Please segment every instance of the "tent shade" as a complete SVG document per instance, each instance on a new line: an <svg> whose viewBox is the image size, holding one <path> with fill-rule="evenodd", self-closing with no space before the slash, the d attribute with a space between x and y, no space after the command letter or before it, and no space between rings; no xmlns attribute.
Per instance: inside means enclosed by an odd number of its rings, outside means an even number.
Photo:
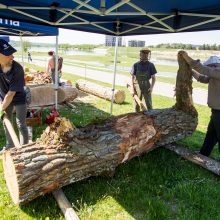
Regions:
<svg viewBox="0 0 220 220"><path fill-rule="evenodd" d="M100 0L55 0L1 0L0 9L0 23L3 23L4 18L39 24L49 25L57 27L103 34L123 36L128 35L151 34L199 31L216 30L220 30L220 0L174 0Z"/></svg>
<svg viewBox="0 0 220 220"><path fill-rule="evenodd" d="M1 35L20 36L57 36L58 34L58 28L56 27L41 25L33 24L25 22L17 21L16 20L0 18L0 33Z"/></svg>

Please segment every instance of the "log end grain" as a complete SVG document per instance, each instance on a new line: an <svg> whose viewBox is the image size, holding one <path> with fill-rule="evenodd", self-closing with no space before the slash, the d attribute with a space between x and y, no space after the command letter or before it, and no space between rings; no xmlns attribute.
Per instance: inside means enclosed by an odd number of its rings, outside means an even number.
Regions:
<svg viewBox="0 0 220 220"><path fill-rule="evenodd" d="M116 90L114 95L114 99L115 103L120 104L122 104L125 100L125 96L126 98L125 93L123 90Z"/></svg>

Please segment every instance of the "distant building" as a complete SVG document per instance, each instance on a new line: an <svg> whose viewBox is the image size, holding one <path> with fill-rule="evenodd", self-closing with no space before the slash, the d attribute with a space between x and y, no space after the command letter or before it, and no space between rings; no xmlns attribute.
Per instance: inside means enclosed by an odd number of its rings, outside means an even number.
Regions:
<svg viewBox="0 0 220 220"><path fill-rule="evenodd" d="M131 40L129 41L128 42L128 46L131 47L145 47L145 41L137 40Z"/></svg>
<svg viewBox="0 0 220 220"><path fill-rule="evenodd" d="M115 46L116 38L117 37L113 36L106 35L105 40L105 46ZM122 37L120 37L122 36L118 37L118 46L120 46L121 48L122 44Z"/></svg>

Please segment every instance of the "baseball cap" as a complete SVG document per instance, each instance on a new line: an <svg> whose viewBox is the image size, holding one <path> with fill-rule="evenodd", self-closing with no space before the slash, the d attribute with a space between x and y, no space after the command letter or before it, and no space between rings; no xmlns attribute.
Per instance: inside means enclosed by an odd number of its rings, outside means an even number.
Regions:
<svg viewBox="0 0 220 220"><path fill-rule="evenodd" d="M213 64L220 64L220 57L216 56L211 56L202 64L206 65Z"/></svg>
<svg viewBox="0 0 220 220"><path fill-rule="evenodd" d="M0 53L6 56L9 56L16 52L17 50L13 47L6 41L2 39L0 39Z"/></svg>

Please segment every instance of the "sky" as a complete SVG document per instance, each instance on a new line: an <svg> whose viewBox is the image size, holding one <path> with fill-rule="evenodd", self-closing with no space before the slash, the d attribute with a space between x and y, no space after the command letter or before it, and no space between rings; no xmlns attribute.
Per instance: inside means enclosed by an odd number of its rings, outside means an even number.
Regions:
<svg viewBox="0 0 220 220"><path fill-rule="evenodd" d="M176 43L193 44L197 45L206 44L215 44L220 45L220 31L204 31L202 32L195 32L181 33L165 34L149 35L145 35L133 36L123 37L123 42L127 43L130 40L144 40L146 43L146 45L156 45L162 43ZM104 44L105 40L105 35L85 32L76 31L64 29L59 29L59 43L80 44ZM24 37L24 39L31 42L35 42L50 43L55 42L55 37ZM19 40L19 37L10 37L10 39L15 40Z"/></svg>

